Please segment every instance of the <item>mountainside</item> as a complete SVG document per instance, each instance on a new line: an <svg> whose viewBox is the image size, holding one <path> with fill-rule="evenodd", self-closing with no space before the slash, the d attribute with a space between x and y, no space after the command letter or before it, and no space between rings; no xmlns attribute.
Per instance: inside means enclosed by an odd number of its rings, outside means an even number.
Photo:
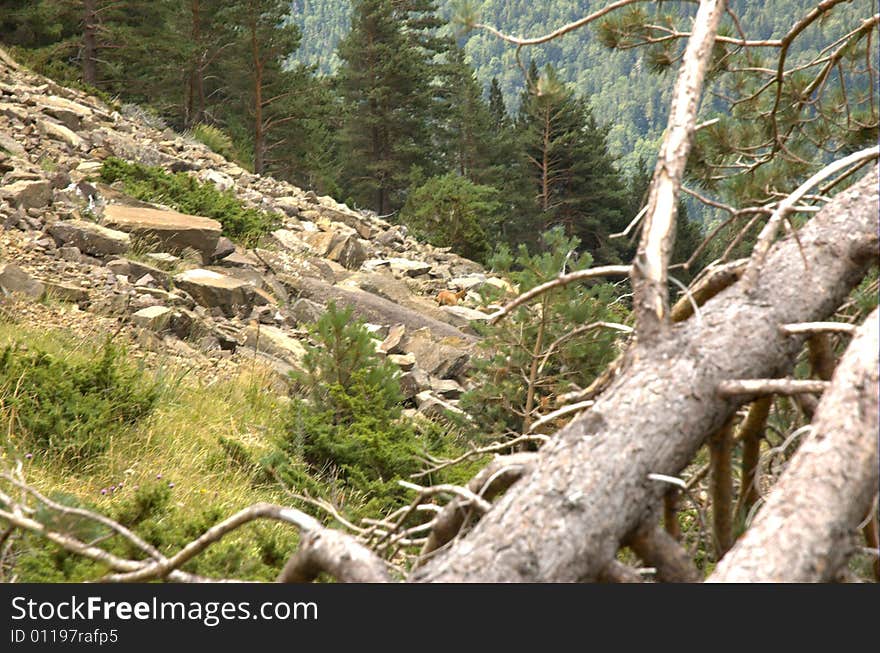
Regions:
<svg viewBox="0 0 880 653"><path fill-rule="evenodd" d="M621 159L622 168L632 171L640 157L652 160L665 124L672 86L669 73L650 74L651 58L646 47L623 51L611 50L602 43L594 23L544 45L525 48L522 53L525 64L534 59L540 66L550 63L556 67L561 78L573 84L577 92L589 98L591 108L598 121L610 127L608 140L611 153ZM486 23L508 34L520 37L540 36L602 8L609 3L592 0L550 0L539 2L520 0L482 0L472 3L477 21ZM350 7L348 2L333 0L292 0L291 7L293 20L302 28L303 38L294 60L315 64L324 72L334 71L340 62L335 53L337 43L348 31ZM484 31L474 30L459 38L483 86L487 88L493 77L498 79L509 107L517 107L525 76L516 62L515 47ZM776 0L771 3L734 0L729 4L752 39L780 38L791 26L792 20L817 4L812 0ZM847 2L820 24L810 26L790 55L793 62L800 55L817 52L821 47L846 33L848 27L872 13L866 3ZM656 22L663 24L662 15L666 13L695 15L697 5L689 3L666 3L659 8ZM454 18L458 0L440 0L438 4L441 15L448 19Z"/></svg>

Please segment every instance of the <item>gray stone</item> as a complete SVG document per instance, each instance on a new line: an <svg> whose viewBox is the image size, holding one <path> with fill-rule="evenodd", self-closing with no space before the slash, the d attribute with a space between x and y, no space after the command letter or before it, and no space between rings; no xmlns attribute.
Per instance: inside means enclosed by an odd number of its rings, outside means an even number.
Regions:
<svg viewBox="0 0 880 653"><path fill-rule="evenodd" d="M245 307L249 313L253 305L254 299L254 288L247 282L212 271L203 269L193 269L174 276L175 285L190 294L197 303L210 309L217 308L221 309L224 315L233 315L238 308Z"/></svg>
<svg viewBox="0 0 880 653"><path fill-rule="evenodd" d="M33 278L26 272L16 265L12 264L0 264L0 288L6 294L19 294L34 299L40 299L44 294L46 289L45 284Z"/></svg>
<svg viewBox="0 0 880 653"><path fill-rule="evenodd" d="M60 245L77 247L81 252L92 255L100 256L125 253L130 248L130 239L127 233L111 229L89 222L81 220L57 222L48 227L48 231Z"/></svg>
<svg viewBox="0 0 880 653"><path fill-rule="evenodd" d="M413 278L426 274L430 271L432 265L419 261L415 261L403 258L390 258L389 262L391 269L396 273Z"/></svg>
<svg viewBox="0 0 880 653"><path fill-rule="evenodd" d="M431 390L443 399L450 399L454 400L460 398L464 391L460 384L451 379L433 379L430 384Z"/></svg>
<svg viewBox="0 0 880 653"><path fill-rule="evenodd" d="M104 223L108 226L129 233L139 242L152 249L179 253L192 248L200 253L206 261L214 255L221 234L222 226L218 221L208 218L155 209L114 204L106 207L104 213Z"/></svg>
<svg viewBox="0 0 880 653"><path fill-rule="evenodd" d="M297 324L310 324L318 321L325 311L322 305L308 299L302 298L297 300L290 306L289 311L290 316L294 319Z"/></svg>
<svg viewBox="0 0 880 653"><path fill-rule="evenodd" d="M416 361L414 354L391 354L387 356L388 360L398 366L401 370L406 371L412 370L415 367Z"/></svg>
<svg viewBox="0 0 880 653"><path fill-rule="evenodd" d="M470 357L466 351L448 342L451 338L444 338L439 341L431 335L430 329L423 328L415 331L406 338L403 347L404 352L414 354L419 366L425 370L431 375L442 379L456 377L462 374L466 368Z"/></svg>
<svg viewBox="0 0 880 653"><path fill-rule="evenodd" d="M390 327L387 335L381 346L383 351L388 354L402 354L401 344L406 332L406 326L399 324Z"/></svg>
<svg viewBox="0 0 880 653"><path fill-rule="evenodd" d="M429 376L421 369L417 367L399 376L399 382L400 388L405 400L410 400L423 391L430 388L430 383Z"/></svg>
<svg viewBox="0 0 880 653"><path fill-rule="evenodd" d="M136 326L154 331L162 331L170 322L173 310L165 306L156 305L140 309L131 316L132 323Z"/></svg>
<svg viewBox="0 0 880 653"><path fill-rule="evenodd" d="M66 302L77 303L88 300L88 293L84 288L67 284L51 282L45 282L47 296L52 297L58 300Z"/></svg>
<svg viewBox="0 0 880 653"><path fill-rule="evenodd" d="M301 362L306 353L306 349L300 342L286 333L284 329L278 327L266 325L252 325L245 330L245 345L253 349L278 357L296 368L301 368Z"/></svg>
<svg viewBox="0 0 880 653"><path fill-rule="evenodd" d="M47 206L52 199L52 189L50 183L45 180L20 180L0 188L0 197L7 199L10 203L23 209L40 208Z"/></svg>
<svg viewBox="0 0 880 653"><path fill-rule="evenodd" d="M38 120L37 125L40 132L44 137L61 141L73 148L80 149L85 145L84 139L66 126L47 120Z"/></svg>

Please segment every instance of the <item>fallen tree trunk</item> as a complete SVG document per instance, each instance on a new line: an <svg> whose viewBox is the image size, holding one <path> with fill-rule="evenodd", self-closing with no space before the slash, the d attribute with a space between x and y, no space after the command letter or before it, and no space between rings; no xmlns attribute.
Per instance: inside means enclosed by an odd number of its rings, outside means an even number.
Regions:
<svg viewBox="0 0 880 653"><path fill-rule="evenodd" d="M648 477L652 473L676 475L689 463L707 436L721 427L738 405L737 399L720 397L716 390L721 381L748 378L773 378L789 373L804 339L781 334L780 325L826 319L854 288L878 255L878 175L876 166L861 181L836 196L795 238L790 236L774 245L764 260L755 288L747 290L740 281L711 299L692 319L670 326L668 336L650 347L637 342L627 355L616 378L591 409L572 421L541 449L534 471L515 484L468 535L411 575L416 581L486 582L565 582L597 579L622 544L643 521L652 520L668 486Z"/></svg>
<svg viewBox="0 0 880 653"><path fill-rule="evenodd" d="M817 409L812 432L798 450L749 529L727 556L722 560L709 580L715 582L817 582L833 580L851 553L860 524L871 509L880 481L878 449L878 377L880 342L878 334L878 312L876 308L853 339Z"/></svg>

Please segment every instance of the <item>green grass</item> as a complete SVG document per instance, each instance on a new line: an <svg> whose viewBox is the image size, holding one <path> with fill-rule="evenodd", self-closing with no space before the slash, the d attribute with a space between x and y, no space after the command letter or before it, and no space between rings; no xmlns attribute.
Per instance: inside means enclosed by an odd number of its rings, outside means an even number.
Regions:
<svg viewBox="0 0 880 653"><path fill-rule="evenodd" d="M212 218L219 221L223 227L223 233L231 239L253 245L265 234L274 229L280 224L280 215L246 207L237 199L232 191L220 191L212 184L204 184L184 173L169 173L159 167L130 163L114 157L110 157L103 162L100 174L102 180L107 183L120 182L125 193L139 200L166 204L181 212Z"/></svg>
<svg viewBox="0 0 880 653"><path fill-rule="evenodd" d="M5 419L2 424L0 467L21 459L26 480L43 492L128 522L144 537L169 554L212 525L237 510L259 501L291 503L282 490L233 460L221 443L221 438L234 443L254 457L260 457L280 430L285 399L272 390L273 379L267 370L246 366L237 376L208 385L179 369L167 368L151 371L152 378L162 381L161 396L152 412L129 429L120 429L110 437L106 449L74 469L56 457L36 449ZM278 555L292 551L298 538L294 529L280 524L260 523L239 529L188 565L186 570L207 575L270 580L281 566ZM98 565L69 554L44 541L28 535L18 543L16 571L21 581L46 582L95 580L106 571ZM75 367L94 360L97 343L65 333L0 322L0 348L15 342L30 351L42 350ZM112 550L121 555L134 555L122 542L108 541ZM141 519L131 519L138 502L150 504Z"/></svg>

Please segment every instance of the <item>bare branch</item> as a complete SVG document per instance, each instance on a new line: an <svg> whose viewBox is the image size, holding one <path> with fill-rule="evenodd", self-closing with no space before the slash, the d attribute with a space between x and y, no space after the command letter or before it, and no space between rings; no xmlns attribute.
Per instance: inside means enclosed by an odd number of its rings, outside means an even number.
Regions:
<svg viewBox="0 0 880 653"><path fill-rule="evenodd" d="M607 276L627 276L630 272L631 266L611 265L577 271L561 275L550 281L535 287L519 296L495 313L491 315L488 321L491 324L495 324L518 307L551 290L558 287L563 287L569 284L593 278Z"/></svg>
<svg viewBox="0 0 880 653"><path fill-rule="evenodd" d="M829 382L814 380L778 379L744 379L723 381L718 384L718 394L722 397L735 397L745 395L759 395L776 394L788 396L805 393L814 393L819 394L825 391Z"/></svg>
<svg viewBox="0 0 880 653"><path fill-rule="evenodd" d="M800 446L749 529L717 567L710 580L717 582L751 582L762 581L807 582L830 581L844 565L855 544L854 538L862 521L871 508L880 483L880 460L878 456L878 392L880 339L877 308L855 334L835 373L830 388L820 401L810 434Z"/></svg>
<svg viewBox="0 0 880 653"><path fill-rule="evenodd" d="M823 168L802 184L779 204L760 233L747 268L744 274L744 278L748 288L754 289L768 252L781 223L808 191L825 179L850 166L876 158L880 155L880 147L876 146L858 151Z"/></svg>
<svg viewBox="0 0 880 653"><path fill-rule="evenodd" d="M849 323L835 322L812 322L810 323L800 323L784 325L780 326L780 332L786 335L799 335L819 333L837 333L850 334L854 333L856 329L855 325Z"/></svg>
<svg viewBox="0 0 880 653"><path fill-rule="evenodd" d="M647 204L648 208L642 230L642 237L631 273L634 294L634 307L639 338L647 343L658 336L668 318L667 268L673 243L679 190L691 145L705 76L719 24L725 5L724 0L704 0L700 5L675 86L667 129L658 157Z"/></svg>

